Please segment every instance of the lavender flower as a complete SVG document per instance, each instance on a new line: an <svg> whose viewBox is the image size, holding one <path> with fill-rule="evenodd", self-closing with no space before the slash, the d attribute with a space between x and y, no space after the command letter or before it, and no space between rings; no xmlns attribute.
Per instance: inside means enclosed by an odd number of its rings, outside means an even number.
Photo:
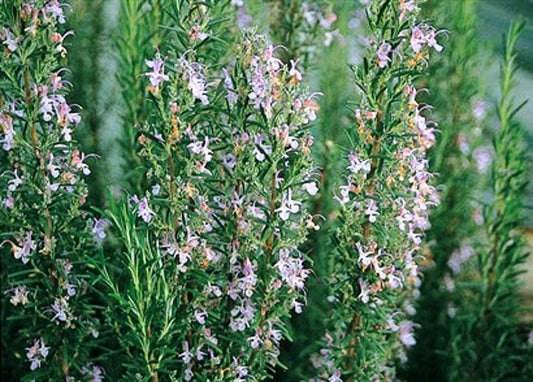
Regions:
<svg viewBox="0 0 533 382"><path fill-rule="evenodd" d="M94 219L94 222L92 230L93 236L95 240L99 243L103 242L106 236L105 229L107 225L107 221L102 218L98 218L100 219Z"/></svg>
<svg viewBox="0 0 533 382"><path fill-rule="evenodd" d="M138 202L138 207L137 214L145 223L149 223L152 219L152 218L155 214L153 210L150 208L148 199L149 198L145 197Z"/></svg>
<svg viewBox="0 0 533 382"><path fill-rule="evenodd" d="M47 357L49 353L50 348L46 346L44 341L41 337L40 339L34 339L33 344L30 348L26 348L27 352L26 356L30 362L30 369L33 371L41 367L42 363Z"/></svg>
<svg viewBox="0 0 533 382"><path fill-rule="evenodd" d="M169 76L164 73L165 63L158 54L153 60L146 60L145 62L148 67L152 69L152 71L145 74L145 76L149 78L151 86L152 93L157 94L159 91L159 86L164 82L169 81Z"/></svg>

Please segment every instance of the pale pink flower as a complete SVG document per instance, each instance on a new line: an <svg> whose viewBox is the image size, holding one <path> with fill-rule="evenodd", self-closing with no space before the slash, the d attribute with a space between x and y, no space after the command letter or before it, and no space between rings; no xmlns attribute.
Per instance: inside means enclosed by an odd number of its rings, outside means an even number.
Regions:
<svg viewBox="0 0 533 382"><path fill-rule="evenodd" d="M358 296L359 299L365 304L369 302L370 296L370 290L368 287L368 286L364 280L360 278L358 281L359 283L360 289L360 293Z"/></svg>
<svg viewBox="0 0 533 382"><path fill-rule="evenodd" d="M43 12L48 13L50 13L60 24L64 24L66 22L62 6L59 1L60 0L50 0L50 2L44 7Z"/></svg>
<svg viewBox="0 0 533 382"><path fill-rule="evenodd" d="M423 24L422 25L414 26L411 31L411 36L410 43L411 47L415 53L420 52L425 45L434 48L437 52L441 52L444 47L440 46L436 40L437 32L431 27L427 25Z"/></svg>
<svg viewBox="0 0 533 382"><path fill-rule="evenodd" d="M260 337L258 333L257 333L253 336L248 338L247 341L248 342L249 342L252 349L256 349L262 345L263 344L263 340Z"/></svg>
<svg viewBox="0 0 533 382"><path fill-rule="evenodd" d="M289 71L289 74L295 82L299 82L303 79L302 75L296 68L299 62L299 60L293 61L295 60L290 60L291 67Z"/></svg>
<svg viewBox="0 0 533 382"><path fill-rule="evenodd" d="M352 172L352 173L357 174L360 172L369 173L371 169L371 165L369 159L361 161L356 153L353 153L349 155L349 159L350 165L346 168Z"/></svg>
<svg viewBox="0 0 533 382"><path fill-rule="evenodd" d="M138 210L137 215L142 218L142 219L145 223L149 223L154 215L155 215L154 211L150 208L149 203L147 197L145 197L139 201L138 206Z"/></svg>
<svg viewBox="0 0 533 382"><path fill-rule="evenodd" d="M207 94L207 85L205 79L197 72L190 68L188 73L189 77L188 89L192 92L193 96L197 99L204 105L209 105L209 100Z"/></svg>
<svg viewBox="0 0 533 382"><path fill-rule="evenodd" d="M359 242L355 244L359 254L358 260L365 268L371 265L371 257L369 256L372 252L373 251L365 252L364 252L363 248Z"/></svg>
<svg viewBox="0 0 533 382"><path fill-rule="evenodd" d="M90 364L86 366L84 366L81 370L81 374L83 375L87 375L90 379L91 382L102 382L104 379L104 369L99 366Z"/></svg>
<svg viewBox="0 0 533 382"><path fill-rule="evenodd" d="M185 364L189 364L190 362L194 357L194 356L190 351L189 347L189 343L186 341L185 340L183 347L184 345L184 349L183 353L179 354L178 357L182 359L182 360Z"/></svg>
<svg viewBox="0 0 533 382"><path fill-rule="evenodd" d="M203 311L195 311L194 314L196 320L199 324L203 325L205 324L208 314L205 310Z"/></svg>
<svg viewBox="0 0 533 382"><path fill-rule="evenodd" d="M94 221L92 229L92 233L94 238L96 242L100 243L104 240L106 236L105 229L108 223L106 219L105 219L99 218L101 219L94 219Z"/></svg>
<svg viewBox="0 0 533 382"><path fill-rule="evenodd" d="M18 175L18 171L16 168L12 173L14 177L8 181L8 191L12 192L16 191L19 186L22 185L23 181Z"/></svg>
<svg viewBox="0 0 533 382"><path fill-rule="evenodd" d="M16 259L20 259L23 264L27 264L37 247L36 243L32 238L33 231L27 231L26 234L25 239L19 238L18 240L20 247L16 245L12 244L13 254Z"/></svg>
<svg viewBox="0 0 533 382"><path fill-rule="evenodd" d="M52 312L55 313L54 318L53 316L52 320L56 320L64 322L68 322L70 319L71 314L68 302L68 299L64 297L60 297L55 299L53 304L51 306Z"/></svg>
<svg viewBox="0 0 533 382"><path fill-rule="evenodd" d="M292 289L303 289L305 281L311 271L304 269L304 262L302 257L292 257L290 249L285 248L279 251L279 259L275 266L277 268L282 280Z"/></svg>
<svg viewBox="0 0 533 382"><path fill-rule="evenodd" d="M412 13L416 11L417 9L415 0L401 0L400 3L400 11L403 13L408 12Z"/></svg>
<svg viewBox="0 0 533 382"><path fill-rule="evenodd" d="M4 151L9 151L13 148L14 144L14 139L16 134L13 126L13 122L12 117L7 114L0 112L0 132L4 134L4 137L0 141L2 143L2 147Z"/></svg>

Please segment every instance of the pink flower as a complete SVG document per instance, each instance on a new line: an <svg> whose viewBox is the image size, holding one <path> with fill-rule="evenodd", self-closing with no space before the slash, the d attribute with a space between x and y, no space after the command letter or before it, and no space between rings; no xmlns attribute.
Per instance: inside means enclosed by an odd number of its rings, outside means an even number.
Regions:
<svg viewBox="0 0 533 382"><path fill-rule="evenodd" d="M60 103L55 105L54 106L56 115L58 120L58 124L63 128L61 132L66 142L70 142L72 138L71 133L72 135L72 130L69 128L70 124L78 124L81 122L81 118L80 114L76 113L71 113L71 106L66 103Z"/></svg>
<svg viewBox="0 0 533 382"><path fill-rule="evenodd" d="M425 45L429 46L433 48L438 52L441 52L443 48L438 44L436 40L437 32L431 27L427 25L423 24L422 25L413 27L411 33L410 45L415 53L420 52Z"/></svg>

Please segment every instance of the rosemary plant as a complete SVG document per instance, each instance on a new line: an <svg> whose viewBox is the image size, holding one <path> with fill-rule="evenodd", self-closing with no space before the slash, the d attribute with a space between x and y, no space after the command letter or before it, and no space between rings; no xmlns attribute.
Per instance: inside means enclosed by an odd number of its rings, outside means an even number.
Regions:
<svg viewBox="0 0 533 382"><path fill-rule="evenodd" d="M476 240L478 227L473 218L474 214L473 199L479 186L479 175L474 158L477 143L482 135L481 126L483 116L480 98L479 53L479 42L477 38L476 7L478 2L474 0L460 1L433 2L431 12L440 24L448 27L448 39L445 52L438 59L432 69L432 74L422 85L428 88L427 100L435 106L435 115L439 122L440 133L438 141L431 153L430 169L438 175L438 187L442 188L440 205L431 213L431 228L427 234L429 254L423 270L424 277L418 302L416 321L422 326L417 334L417 345L411 354L409 366L409 377L418 380L445 380L450 362L451 331L449 322L454 318L455 294L454 278L461 271L458 259L473 253L472 246Z"/></svg>
<svg viewBox="0 0 533 382"><path fill-rule="evenodd" d="M230 275L223 289L221 324L229 328L221 338L226 350L225 363L234 357L232 370L239 366L247 372L238 374L238 378L266 379L279 364L279 348L282 338L291 338L287 327L292 311L300 313L305 303L304 283L309 273L306 267L306 255L297 249L306 240L308 229L318 229L318 221L307 212L306 200L318 192L310 152L313 141L308 123L316 118L317 105L312 94L307 93L300 83L302 78L300 73L275 57L275 47L263 37L248 32L244 34L237 48L236 60L225 72L225 105L214 131L221 131L220 142L215 149L220 163L212 181L216 240L222 257L221 275Z"/></svg>
<svg viewBox="0 0 533 382"><path fill-rule="evenodd" d="M524 191L526 184L527 162L523 139L523 131L516 119L516 115L526 102L516 106L512 94L516 69L516 43L525 24L521 22L515 22L511 26L506 38L500 82L502 97L497 109L501 127L494 139L494 158L491 175L492 202L486 205L483 213L485 238L479 247L471 265L459 285L462 295L462 304L458 307L457 318L453 322L452 366L447 380L484 381L513 380L528 380L526 369L528 353L525 336L520 336L518 322L521 309L519 298L521 266L527 256L520 228L524 206Z"/></svg>
<svg viewBox="0 0 533 382"><path fill-rule="evenodd" d="M426 107L419 108L414 80L425 71L430 49L441 50L436 40L437 32L430 26L416 19L418 8L415 1L383 1L371 1L367 9L367 20L372 34L370 45L361 65L354 68L358 96L355 113L355 125L347 131L352 146L346 162L345 185L340 186L336 197L341 206L338 225L334 234L334 253L331 259L329 328L325 336L322 351L312 359L320 379L358 381L391 379L395 377L394 363L396 358L405 358L404 348L414 345L413 329L416 325L409 320L410 301L420 281L417 269L417 260L424 230L428 228L428 208L437 202L436 189L430 185L432 176L428 169L426 153L435 141L434 129L421 113Z"/></svg>
<svg viewBox="0 0 533 382"><path fill-rule="evenodd" d="M222 294L215 282L217 275L217 254L205 237L212 229L211 214L207 207L208 191L205 185L212 157L211 142L206 129L214 115L207 112L212 101L209 93L215 93L213 65L217 64L226 50L228 3L216 1L202 2L182 0L166 4L164 9L169 21L167 40L153 58L146 60L142 81L150 100L142 101L144 120L139 124L135 145L142 181L139 185L141 194L114 205L105 213L113 228L120 247L118 269L113 256L106 256L98 266L111 298L108 302L109 326L119 334L119 348L127 351L121 354L121 368L113 370L115 378L140 376L141 380L211 380L218 375L220 352L212 323L217 321L207 317L217 317L216 307L210 304L210 297ZM191 358L197 363L193 369Z"/></svg>
<svg viewBox="0 0 533 382"><path fill-rule="evenodd" d="M84 179L91 171L86 161L90 156L79 151L73 139L74 130L80 121L79 107L67 102L69 83L63 78L67 73L63 66L67 52L64 43L72 32L65 32L62 26L65 22L64 5L57 0L27 2L19 0L2 0L0 4L0 20L3 50L0 62L0 117L2 150L0 156L1 169L0 190L2 201L0 220L2 259L2 370L6 364L11 373L6 375L10 380L67 380L101 372L97 366L89 365L89 357L98 329L93 307L86 293L91 280L87 278L84 257L92 252L93 242L90 215L83 209L88 193Z"/></svg>
<svg viewBox="0 0 533 382"><path fill-rule="evenodd" d="M331 230L334 225L336 204L332 198L337 175L341 169L338 146L342 146L342 133L350 121L350 110L346 107L352 93L350 67L345 63L349 61L349 44L344 38L340 38L341 34L348 33L348 25L356 6L355 2L335 1L327 11L339 15L335 24L337 37L332 42L315 39L315 47L309 63L310 68L305 68L318 84L321 95L317 100L321 108L312 132L316 138L312 155L316 163L320 165L319 178L319 193L311 199L313 215L320 216L320 229L312 232L306 244L301 248L309 252L313 271L310 275L306 285L308 290L307 305L302 314L295 316L292 321L293 341L285 343L282 349L281 358L288 370L279 371L276 377L279 381L305 379L312 368L309 362L310 355L317 350L318 343L324 331L324 317L328 311L327 295L328 261L331 254ZM317 18L324 18L322 11Z"/></svg>

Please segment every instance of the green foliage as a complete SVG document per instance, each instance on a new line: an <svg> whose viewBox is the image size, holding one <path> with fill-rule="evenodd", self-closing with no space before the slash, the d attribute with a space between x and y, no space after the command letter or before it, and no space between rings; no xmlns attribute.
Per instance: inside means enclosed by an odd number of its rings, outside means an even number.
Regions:
<svg viewBox="0 0 533 382"><path fill-rule="evenodd" d="M117 45L119 61L118 65L117 78L121 88L122 98L125 107L123 115L121 145L123 149L124 182L132 192L140 191L142 179L139 173L140 169L139 159L136 155L136 143L138 127L145 121L145 110L146 86L142 78L146 67L145 60L153 55L154 47L158 48L165 38L165 33L161 27L164 16L162 0L121 0L121 6L119 16L119 36Z"/></svg>
<svg viewBox="0 0 533 382"><path fill-rule="evenodd" d="M434 142L433 130L420 114L413 82L425 69L430 47L441 50L435 39L436 32L427 25L416 21L417 7L406 8L389 1L371 2L367 10L367 20L370 30L369 42L361 65L354 67L355 83L357 89L355 123L346 130L350 152L345 154L343 177L346 182L334 192L341 209L333 240L334 252L329 260L330 308L323 348L313 361L321 378L337 381L343 377L350 380L395 379L394 362L404 351L403 346L413 346L412 331L415 325L406 318L412 294L417 282L417 251L421 242L422 231L427 226L427 210L436 200L436 191L429 183L431 175L427 170L426 151Z"/></svg>
<svg viewBox="0 0 533 382"><path fill-rule="evenodd" d="M443 54L436 61L431 74L421 85L429 90L425 97L434 107L434 116L439 122L439 138L431 153L431 169L437 174L441 201L431 216L431 228L427 234L429 258L425 266L420 298L418 302L416 321L422 326L417 334L418 345L410 355L409 378L416 380L436 379L445 380L451 358L450 352L452 336L449 314L454 308L453 280L457 271L448 266L451 257L466 249L475 242L477 226L473 221L474 211L473 199L480 184L480 175L475 165L473 154L482 131L481 126L482 122L474 115L476 104L481 99L480 92L481 81L479 73L480 61L476 25L476 12L477 0L461 1L434 2L431 12L437 19L439 24L446 28L448 37Z"/></svg>
<svg viewBox="0 0 533 382"><path fill-rule="evenodd" d="M501 76L502 97L497 109L500 127L494 135L492 168L485 178L481 166L490 151L481 146L490 121L482 116L479 42L476 36L476 0L430 1L424 12L417 0L374 0L361 3L336 0L117 0L117 30L102 16L115 2L79 0L0 0L0 206L2 379L29 381L219 381L306 380L334 382L391 380L522 381L533 373L533 332L521 322L520 275L527 255L522 230L528 157L517 116L525 103L516 104L512 95L516 69L516 43L524 24L514 23L506 39ZM109 184L113 161L106 158L113 143L101 141L114 113L103 100L117 98L123 175L118 184ZM103 95L114 66L115 60L119 94ZM79 147L104 157L95 167ZM421 21L418 15L430 13L442 30ZM442 52L441 42L447 47L431 67L432 51ZM484 205L482 216L476 214L479 203ZM76 28L76 37L63 26ZM112 186L105 201L105 185ZM355 56L356 66L346 65Z"/></svg>
<svg viewBox="0 0 533 382"><path fill-rule="evenodd" d="M527 256L520 228L524 206L524 191L526 184L527 163L525 149L523 145L523 131L516 119L516 115L525 103L517 106L512 96L516 66L515 45L525 24L521 22L514 22L507 34L500 79L502 97L497 109L501 127L494 139L494 158L491 175L491 188L494 199L484 207L484 240L479 246L467 278L462 279L460 284L462 301L458 309L457 319L453 323L453 357L449 380L489 381L510 380L527 380L526 362L527 346L525 336L519 333L518 321L521 310L518 296L520 284L521 266Z"/></svg>
<svg viewBox="0 0 533 382"><path fill-rule="evenodd" d="M91 172L84 161L88 158L77 150L70 134L79 122L79 116L66 101L69 86L61 77L66 54L63 41L67 34L61 35L62 12L51 12L44 1L22 7L22 1L5 0L0 2L0 22L10 43L2 53L0 64L0 123L4 135L0 161L0 190L2 201L0 212L0 237L2 253L2 325L2 373L7 379L36 380L62 380L71 376L80 378L88 364L98 326L92 299L88 294L88 287L93 282L83 258L95 246L90 233L90 215L85 209L87 189L84 177Z"/></svg>

